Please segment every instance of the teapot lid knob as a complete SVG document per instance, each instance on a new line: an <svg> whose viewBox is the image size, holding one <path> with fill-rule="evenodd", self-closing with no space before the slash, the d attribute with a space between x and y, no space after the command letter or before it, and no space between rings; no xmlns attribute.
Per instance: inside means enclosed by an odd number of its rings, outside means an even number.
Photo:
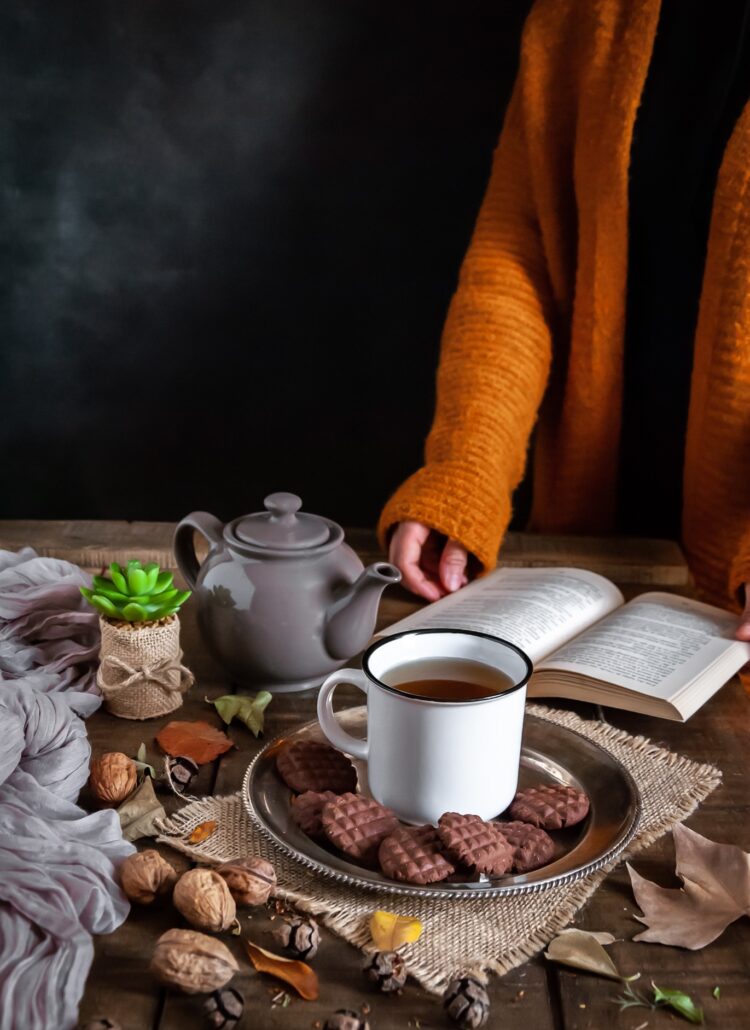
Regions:
<svg viewBox="0 0 750 1030"><path fill-rule="evenodd" d="M302 499L298 496L292 493L282 492L277 492L267 496L264 500L265 509L270 512L273 518L279 518L282 523L287 524L292 523L294 514L299 511L302 505Z"/></svg>

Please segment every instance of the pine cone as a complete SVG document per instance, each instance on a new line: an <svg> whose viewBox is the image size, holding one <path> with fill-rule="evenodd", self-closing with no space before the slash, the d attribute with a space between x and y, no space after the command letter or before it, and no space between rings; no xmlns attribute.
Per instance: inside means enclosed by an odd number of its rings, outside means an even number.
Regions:
<svg viewBox="0 0 750 1030"><path fill-rule="evenodd" d="M192 781L199 771L197 763L191 758L184 756L178 756L176 757L168 756L166 762L170 778L175 787L182 791L186 790L190 785Z"/></svg>
<svg viewBox="0 0 750 1030"><path fill-rule="evenodd" d="M400 990L406 982L407 974L404 958L397 952L391 951L389 952L377 952L369 956L363 967L363 971L370 982L376 984L383 993L390 993Z"/></svg>
<svg viewBox="0 0 750 1030"><path fill-rule="evenodd" d="M205 1002L203 1008L206 1019L207 1026L215 1030L233 1030L241 1019L244 1007L244 1000L240 992L232 988L225 988L213 992Z"/></svg>
<svg viewBox="0 0 750 1030"><path fill-rule="evenodd" d="M341 1009L328 1018L324 1026L323 1030L370 1030L369 1023L356 1012L352 1010Z"/></svg>
<svg viewBox="0 0 750 1030"><path fill-rule="evenodd" d="M283 922L274 932L273 936L287 953L298 959L305 960L312 958L317 952L320 942L320 933L316 922L312 919L305 919L301 917L294 917Z"/></svg>
<svg viewBox="0 0 750 1030"><path fill-rule="evenodd" d="M484 1025L489 1018L490 1006L489 998L483 985L475 978L467 976L452 981L447 988L443 998L443 1007L453 1021L457 1023L461 1030L476 1030Z"/></svg>

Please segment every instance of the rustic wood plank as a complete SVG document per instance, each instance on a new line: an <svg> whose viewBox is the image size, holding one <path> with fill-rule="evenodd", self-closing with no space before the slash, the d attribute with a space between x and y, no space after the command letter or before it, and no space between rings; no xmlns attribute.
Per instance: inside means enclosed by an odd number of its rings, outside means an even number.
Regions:
<svg viewBox="0 0 750 1030"><path fill-rule="evenodd" d="M170 568L174 561L171 548L174 524L161 522L141 522L86 520L68 521L38 520L1 520L0 525L0 548L17 550L25 546L33 547L40 555L62 558L84 567L97 569L107 565L111 562L137 558L144 562L153 561Z"/></svg>
<svg viewBox="0 0 750 1030"><path fill-rule="evenodd" d="M674 541L660 540L508 533L500 555L500 564L511 567L568 566L587 568L622 583L637 583L643 586L687 586L690 580L687 565L680 549ZM154 522L71 521L44 521L0 520L0 548L15 550L30 545L40 554L59 557L88 568L99 568L113 561L124 562L134 557L144 561L154 561L166 567L173 567L172 540L175 524ZM366 563L382 558L374 533L366 529L347 530L347 539ZM197 536L196 545L199 555L205 546Z"/></svg>

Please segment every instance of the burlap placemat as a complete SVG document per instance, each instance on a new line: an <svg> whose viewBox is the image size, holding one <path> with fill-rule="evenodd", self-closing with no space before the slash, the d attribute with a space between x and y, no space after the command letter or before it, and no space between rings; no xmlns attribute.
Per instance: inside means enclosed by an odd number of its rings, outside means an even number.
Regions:
<svg viewBox="0 0 750 1030"><path fill-rule="evenodd" d="M577 731L607 750L624 765L640 788L643 809L640 825L625 855L598 871L572 884L548 887L532 894L471 901L452 900L444 901L384 894L337 884L311 872L284 855L259 832L247 814L239 795L206 798L189 804L161 825L162 835L156 838L204 863L218 863L246 853L257 853L274 863L278 878L277 895L318 918L323 924L362 950L371 945L367 921L376 907L420 919L426 928L419 941L403 950L409 971L429 992L442 993L455 971L486 978L487 971L503 974L536 954L569 922L619 860L636 854L688 816L722 779L718 768L698 763L598 721L586 721L571 713L534 705L527 708L531 714ZM199 823L212 818L220 824L214 834L202 845L190 846L184 840Z"/></svg>

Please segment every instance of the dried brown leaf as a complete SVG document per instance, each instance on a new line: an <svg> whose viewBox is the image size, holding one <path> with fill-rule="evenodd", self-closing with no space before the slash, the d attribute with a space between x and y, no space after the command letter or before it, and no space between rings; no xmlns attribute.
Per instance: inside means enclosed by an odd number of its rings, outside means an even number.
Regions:
<svg viewBox="0 0 750 1030"><path fill-rule="evenodd" d="M545 953L545 957L553 961L613 979L620 980L621 976L610 957L604 949L603 945L612 943L616 940L610 933L598 933L572 928L563 931L551 941Z"/></svg>
<svg viewBox="0 0 750 1030"><path fill-rule="evenodd" d="M750 854L735 845L716 843L679 824L673 831L676 855L676 874L684 881L681 889L663 888L645 879L628 865L628 869L635 898L644 915L637 918L649 928L637 936L633 940L666 944L696 950L715 940L730 923L744 914L750 915Z"/></svg>
<svg viewBox="0 0 750 1030"><path fill-rule="evenodd" d="M200 765L210 762L233 747L233 742L220 730L205 721L172 721L165 726L155 738L157 743L164 752L174 757L187 756Z"/></svg>
<svg viewBox="0 0 750 1030"><path fill-rule="evenodd" d="M319 998L319 981L317 975L312 968L303 962L286 958L275 954L244 938L244 944L253 967L258 971L272 975L292 986L303 999L314 1001Z"/></svg>
<svg viewBox="0 0 750 1030"><path fill-rule="evenodd" d="M141 784L117 810L124 839L134 841L143 837L154 836L157 831L156 822L166 816L165 810L155 795L152 778L146 776Z"/></svg>
<svg viewBox="0 0 750 1030"><path fill-rule="evenodd" d="M208 820L197 825L190 834L187 839L188 844L199 844L205 842L216 830L219 823L215 820Z"/></svg>

